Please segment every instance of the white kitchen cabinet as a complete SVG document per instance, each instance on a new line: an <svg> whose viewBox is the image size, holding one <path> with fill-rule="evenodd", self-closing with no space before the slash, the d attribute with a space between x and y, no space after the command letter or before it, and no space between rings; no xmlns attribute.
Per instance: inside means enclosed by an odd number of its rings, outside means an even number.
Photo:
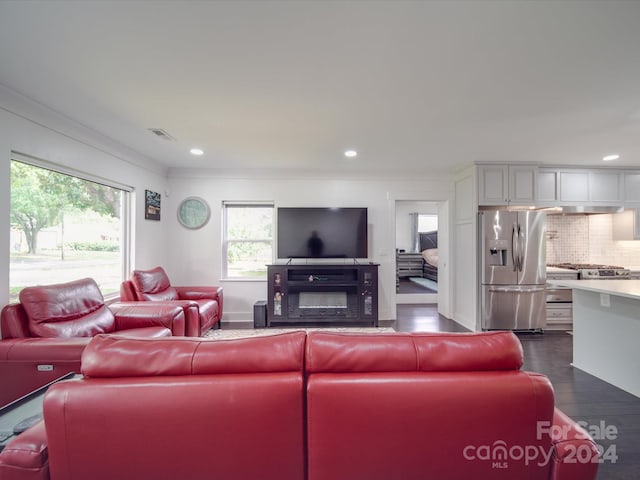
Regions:
<svg viewBox="0 0 640 480"><path fill-rule="evenodd" d="M623 174L624 180L623 179L624 189L624 198L625 202L640 202L640 173L634 173L626 172Z"/></svg>
<svg viewBox="0 0 640 480"><path fill-rule="evenodd" d="M559 174L559 181L560 185L559 192L559 200L562 202L580 202L589 201L589 172L561 171Z"/></svg>
<svg viewBox="0 0 640 480"><path fill-rule="evenodd" d="M509 204L531 205L535 202L536 198L537 167L525 165L526 166L509 166Z"/></svg>
<svg viewBox="0 0 640 480"><path fill-rule="evenodd" d="M533 165L481 164L477 166L478 192L478 206L518 205L555 206L559 205L574 206L578 205L603 206L624 206L630 204L640 204L640 171L608 168L540 167Z"/></svg>
<svg viewBox="0 0 640 480"><path fill-rule="evenodd" d="M546 325L545 330L571 330L573 322L572 302L566 301L551 301L546 303ZM552 280L578 280L578 272L575 270L564 269L551 267L547 267L546 273L547 275L547 281Z"/></svg>
<svg viewBox="0 0 640 480"><path fill-rule="evenodd" d="M478 192L479 196L478 205L504 205L508 204L508 166L504 165L485 165L478 167Z"/></svg>
<svg viewBox="0 0 640 480"><path fill-rule="evenodd" d="M576 170L564 169L559 171L559 193L558 198L561 203L571 204L587 202L592 205L619 205L622 201L622 193L621 172L609 170Z"/></svg>
<svg viewBox="0 0 640 480"><path fill-rule="evenodd" d="M545 330L571 330L573 322L572 307L572 303L546 303L546 325Z"/></svg>
<svg viewBox="0 0 640 480"><path fill-rule="evenodd" d="M621 183L620 181L621 177L619 172L614 172L606 171L604 172L598 171L589 172L589 201L597 203L618 202L622 201Z"/></svg>
<svg viewBox="0 0 640 480"><path fill-rule="evenodd" d="M554 170L546 170L540 169L537 178L537 199L538 203L546 203L548 202L553 203L557 201L558 197L558 172Z"/></svg>
<svg viewBox="0 0 640 480"><path fill-rule="evenodd" d="M478 204L482 206L509 205L533 205L536 199L537 167L530 165L487 165L478 166Z"/></svg>
<svg viewBox="0 0 640 480"><path fill-rule="evenodd" d="M613 240L640 240L640 209L630 209L620 213L614 214L612 218L612 236Z"/></svg>

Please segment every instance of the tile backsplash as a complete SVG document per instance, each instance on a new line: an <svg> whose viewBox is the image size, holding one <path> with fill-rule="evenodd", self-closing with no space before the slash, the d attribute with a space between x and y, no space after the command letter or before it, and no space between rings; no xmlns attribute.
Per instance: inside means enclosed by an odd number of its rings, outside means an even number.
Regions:
<svg viewBox="0 0 640 480"><path fill-rule="evenodd" d="M553 264L558 263L589 263L589 223L587 215L547 215L547 238L546 247L547 263Z"/></svg>
<svg viewBox="0 0 640 480"><path fill-rule="evenodd" d="M546 245L547 263L586 263L609 264L621 266L640 266L640 241L612 241L612 215L608 214L600 215L547 215L547 241Z"/></svg>

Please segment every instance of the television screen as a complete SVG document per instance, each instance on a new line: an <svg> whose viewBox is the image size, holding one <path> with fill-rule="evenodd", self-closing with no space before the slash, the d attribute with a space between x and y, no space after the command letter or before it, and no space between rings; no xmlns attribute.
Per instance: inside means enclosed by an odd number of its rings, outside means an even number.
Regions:
<svg viewBox="0 0 640 480"><path fill-rule="evenodd" d="M367 208L278 208L277 227L277 258L368 258L367 222Z"/></svg>

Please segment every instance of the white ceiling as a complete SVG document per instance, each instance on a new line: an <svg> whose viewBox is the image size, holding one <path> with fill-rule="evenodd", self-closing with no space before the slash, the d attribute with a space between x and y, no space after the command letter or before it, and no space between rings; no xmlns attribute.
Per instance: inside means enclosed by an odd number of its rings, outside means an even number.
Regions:
<svg viewBox="0 0 640 480"><path fill-rule="evenodd" d="M616 165L640 165L640 1L425 1L130 1L0 1L0 84L39 102L167 166L176 168L325 169L404 173L444 171L476 161L540 162L546 164L600 165L603 154L621 153ZM146 129L159 126L175 138L174 143L157 138ZM358 150L359 156L351 161L341 156L346 147ZM204 157L194 157L187 152L194 145L206 150Z"/></svg>

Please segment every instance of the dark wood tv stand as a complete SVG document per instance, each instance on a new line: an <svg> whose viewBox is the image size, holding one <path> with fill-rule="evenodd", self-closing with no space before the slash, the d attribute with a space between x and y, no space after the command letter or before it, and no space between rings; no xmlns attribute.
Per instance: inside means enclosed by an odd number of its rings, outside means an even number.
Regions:
<svg viewBox="0 0 640 480"><path fill-rule="evenodd" d="M267 326L286 325L299 325L312 326L323 325L358 326L378 326L378 264L369 263L355 264L276 264L267 266L268 286Z"/></svg>

